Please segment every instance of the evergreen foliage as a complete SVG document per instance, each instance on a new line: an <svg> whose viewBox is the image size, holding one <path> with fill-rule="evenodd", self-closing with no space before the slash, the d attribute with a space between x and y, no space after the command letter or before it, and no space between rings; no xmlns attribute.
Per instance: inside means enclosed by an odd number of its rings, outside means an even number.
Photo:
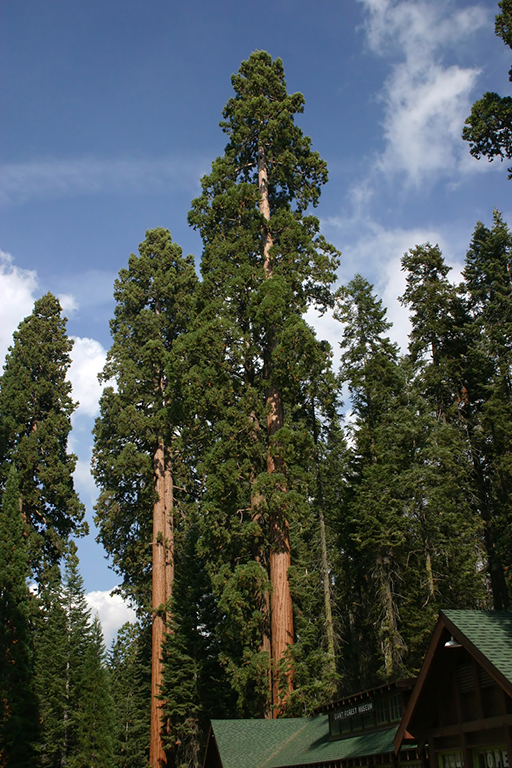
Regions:
<svg viewBox="0 0 512 768"><path fill-rule="evenodd" d="M0 639L0 764L6 768L28 768L34 764L34 750L38 732L38 715L34 690L33 639L31 629L31 599L27 582L29 572L27 548L27 529L20 510L18 477L14 464L10 469L2 499L0 514L0 620L1 624Z"/></svg>
<svg viewBox="0 0 512 768"><path fill-rule="evenodd" d="M160 434L172 450L177 486L182 478L179 471L180 459L175 438L182 418L178 400L169 398L170 378L178 375L179 364L173 356L173 345L187 327L194 310L194 293L197 280L192 257L182 257L181 249L172 240L169 230L160 228L146 232L146 240L140 245L139 256L130 255L128 269L121 270L114 289L116 303L115 316L111 323L113 341L102 376L103 382L115 381L116 387L106 386L100 400L100 418L96 421L93 466L94 477L101 490L96 509L96 521L99 527L99 539L111 557L114 568L123 578L123 591L134 599L146 611L151 603L151 568L152 510L155 497L153 461Z"/></svg>
<svg viewBox="0 0 512 768"><path fill-rule="evenodd" d="M428 243L411 248L401 261L407 284L401 300L412 322L407 356L387 336L391 326L371 284L360 275L332 295L338 252L321 236L319 221L311 212L327 179L326 165L294 121L304 108L303 95L287 93L282 62L256 50L232 78L234 94L225 107L221 126L229 141L201 183L201 195L193 201L188 221L202 236L201 282L166 228L151 229L115 282L111 348L101 378L106 383L94 432L93 473L101 491L96 509L99 537L122 580L121 591L136 603L140 623L123 627L107 659L98 618L91 620L72 534L83 531L83 511L72 485L75 458L66 452L73 404L66 378L71 348L57 299L47 293L17 330L0 385L0 471L4 489L0 518L0 764L5 767L138 768L148 763L173 768L199 768L210 718L303 715L341 694L417 673L439 608L510 607L512 540L509 512L512 477L512 234L497 211L491 229L478 222L468 251L461 286L453 286L439 246ZM489 93L474 108L464 133L475 155L510 157L507 101ZM306 311L332 308L341 325L341 371L333 375L330 348L305 321ZM511 42L512 0L502 0L496 29L508 46ZM340 390L348 387L351 414L343 427ZM500 125L486 111L489 102L504 112ZM32 572L38 580L37 595L31 595L26 584ZM64 580L58 563L65 554Z"/></svg>
<svg viewBox="0 0 512 768"><path fill-rule="evenodd" d="M116 768L138 768L148 762L149 752L150 678L150 644L149 633L136 624L125 624L118 633L109 658L109 665L115 723L113 727L115 764Z"/></svg>
<svg viewBox="0 0 512 768"><path fill-rule="evenodd" d="M66 377L70 362L71 341L67 335L59 301L50 292L35 302L33 313L23 321L14 335L14 345L9 348L0 385L0 412L2 416L0 439L0 467L4 482L12 462L17 466L22 512L31 532L29 540L29 562L36 572L42 568L45 561L57 562L62 555L69 535L82 533L87 529L83 522L84 510L74 489L72 474L76 463L76 457L67 451L67 441L71 426L70 417L76 406L71 399L71 385Z"/></svg>
<svg viewBox="0 0 512 768"><path fill-rule="evenodd" d="M503 160L512 158L512 98L508 96L502 97L493 92L486 92L481 99L477 100L472 106L471 113L465 122L461 138L469 142L471 154L478 159L483 156L488 157L490 161L499 156ZM509 48L512 47L512 0L501 0L498 4L501 11L496 17L495 32ZM512 67L509 72L509 80L512 81ZM512 179L512 168L509 168L509 179Z"/></svg>
<svg viewBox="0 0 512 768"><path fill-rule="evenodd" d="M69 628L67 614L64 606L63 587L59 568L55 565L47 568L42 577L38 592L39 607L35 622L36 680L41 724L38 745L38 758L42 768L56 768L66 763L69 755L68 741L70 713L69 692L69 679L71 672L69 664Z"/></svg>
<svg viewBox="0 0 512 768"><path fill-rule="evenodd" d="M75 545L71 543L67 554L64 583L62 583L58 566L53 566L45 571L45 584L39 588L39 608L35 631L37 696L40 710L40 731L38 745L39 762L42 768L58 768L63 765L84 766L98 765L108 768L113 764L113 707L110 694L110 686L100 625L98 618L91 622L91 613L86 601Z"/></svg>
<svg viewBox="0 0 512 768"><path fill-rule="evenodd" d="M465 329L468 342L467 369L462 411L465 420L472 460L476 508L483 522L489 574L495 609L510 608L511 583L506 571L512 555L508 521L512 476L509 456L512 443L511 365L512 361L512 287L510 281L512 265L512 234L496 210L491 230L479 222L476 226L463 271L464 282L461 287L466 297L469 320Z"/></svg>
<svg viewBox="0 0 512 768"><path fill-rule="evenodd" d="M310 305L324 308L331 303L330 289L339 254L320 234L318 219L306 212L317 203L327 176L326 166L293 119L304 110L302 94L287 94L282 63L261 50L252 54L232 79L235 95L225 106L221 127L229 138L224 155L213 162L211 173L202 179L202 195L193 201L189 221L202 235L204 248L201 262L203 309L198 321L208 345L197 356L196 370L204 382L198 410L211 426L200 468L205 480L201 520L213 592L228 619L222 642L224 659L238 697L238 712L255 714L254 705L260 700L260 715L270 706L263 692L268 655L272 655L273 706L279 710L290 690L292 673L285 649L293 643L292 598L287 573L294 542L290 542L290 530L301 531L300 520L309 521L311 514L308 493L313 481L312 465L314 453L309 404L311 370L328 377L330 358L302 317ZM235 626L245 628L233 643L228 636Z"/></svg>
<svg viewBox="0 0 512 768"><path fill-rule="evenodd" d="M90 768L94 765L98 768L110 768L114 763L114 740L113 736L114 724L113 702L111 697L109 673L106 663L106 657L101 626L98 616L94 616L83 658L83 663L78 682L80 690L77 709L75 713L76 723L77 746L69 762L70 768Z"/></svg>
<svg viewBox="0 0 512 768"><path fill-rule="evenodd" d="M478 543L479 520L471 509L471 474L464 437L456 425L448 421L442 403L447 401L446 393L435 388L434 368L439 365L438 318L443 317L434 294L438 283L443 287L444 267L438 263L434 271L428 252L423 273L418 262L420 249L416 248L407 264L416 270L409 275L407 297L413 310L411 344L417 370L422 353L432 353L431 362L422 361L426 376L416 375L408 360L399 358L396 348L384 334L389 328L381 302L372 295L372 286L358 275L341 293L337 316L346 323L343 334L342 374L348 381L354 416L352 459L348 478L347 523L341 530L350 611L348 625L351 651L344 662L353 661L357 677L370 685L381 679L391 679L417 671L439 608L444 606L473 607L484 597L477 565L482 556ZM432 272L442 275L441 281L431 280ZM429 309L427 297L434 300Z"/></svg>

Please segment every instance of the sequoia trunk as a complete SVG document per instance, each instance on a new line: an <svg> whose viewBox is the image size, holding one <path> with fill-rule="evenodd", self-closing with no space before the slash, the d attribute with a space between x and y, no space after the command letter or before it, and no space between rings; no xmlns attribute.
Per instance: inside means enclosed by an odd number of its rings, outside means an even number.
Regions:
<svg viewBox="0 0 512 768"><path fill-rule="evenodd" d="M278 715L287 696L293 689L293 674L291 668L286 671L285 680L281 682L278 671L278 665L283 658L289 645L293 643L293 609L288 575L291 559L288 521L282 509L272 512L270 523L270 579L272 586L271 609L271 642L273 678L272 695L275 718ZM270 474L282 471L281 461L274 454L269 440L284 426L283 404L281 394L276 387L270 386L266 394L267 416L267 436L269 443L267 458L267 470ZM266 221L270 221L270 206L268 190L268 165L264 146L261 142L258 149L258 180L260 196L260 212ZM263 226L263 265L266 279L271 279L273 272L270 252L273 242L268 226Z"/></svg>
<svg viewBox="0 0 512 768"><path fill-rule="evenodd" d="M171 468L162 437L160 437L153 461L154 467L154 478L155 500L153 507L152 574L152 608L153 612L152 641L151 710L150 747L150 768L162 768L167 764L161 736L162 724L161 708L158 701L163 675L161 652L166 624L168 602L171 598L174 573L173 542L173 489Z"/></svg>

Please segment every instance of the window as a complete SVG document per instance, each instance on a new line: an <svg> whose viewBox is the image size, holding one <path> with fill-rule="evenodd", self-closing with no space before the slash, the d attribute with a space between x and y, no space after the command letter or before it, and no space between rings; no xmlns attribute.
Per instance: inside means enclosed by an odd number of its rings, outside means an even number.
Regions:
<svg viewBox="0 0 512 768"><path fill-rule="evenodd" d="M330 732L331 736L336 736L340 735L341 731L341 722L339 719L335 719L335 713L330 713L329 718Z"/></svg>
<svg viewBox="0 0 512 768"><path fill-rule="evenodd" d="M389 722L389 714L388 699L379 699L376 703L376 712L377 724L383 724Z"/></svg>
<svg viewBox="0 0 512 768"><path fill-rule="evenodd" d="M390 721L392 722L400 720L402 716L402 702L400 694L395 694L390 697L389 701L389 705Z"/></svg>

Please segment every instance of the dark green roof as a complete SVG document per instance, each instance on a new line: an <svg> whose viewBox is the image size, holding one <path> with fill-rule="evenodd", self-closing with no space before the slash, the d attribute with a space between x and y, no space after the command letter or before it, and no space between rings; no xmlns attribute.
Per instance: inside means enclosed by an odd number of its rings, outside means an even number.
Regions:
<svg viewBox="0 0 512 768"><path fill-rule="evenodd" d="M512 611L444 610L443 613L446 617L459 631L508 681L512 684Z"/></svg>
<svg viewBox="0 0 512 768"><path fill-rule="evenodd" d="M345 739L329 741L328 715L318 715L310 718L286 718L271 720L213 720L212 725L223 768L284 768L288 766L305 765L383 753L390 753L394 752L393 741L396 731L395 727L379 730Z"/></svg>

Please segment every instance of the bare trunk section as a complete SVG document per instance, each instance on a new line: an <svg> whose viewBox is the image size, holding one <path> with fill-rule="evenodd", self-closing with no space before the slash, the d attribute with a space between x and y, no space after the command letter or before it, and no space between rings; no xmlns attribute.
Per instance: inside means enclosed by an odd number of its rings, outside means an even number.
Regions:
<svg viewBox="0 0 512 768"><path fill-rule="evenodd" d="M432 564L430 551L427 546L425 558L426 560L426 569L427 581L428 595L427 602L435 597L435 586L434 582Z"/></svg>
<svg viewBox="0 0 512 768"><path fill-rule="evenodd" d="M263 635L260 650L268 654L269 665L267 673L268 677L268 702L265 709L264 718L271 718L272 716L270 707L272 702L272 682L271 665L272 653L269 626L270 624L270 596L267 589L264 596L264 604L262 607L262 612L264 616L266 629ZM254 492L251 486L251 503L252 519L260 523L261 513L262 494ZM256 561L265 567L260 546L258 548L254 555ZM251 484L253 486L254 479Z"/></svg>
<svg viewBox="0 0 512 768"><path fill-rule="evenodd" d="M393 596L390 568L390 559L388 555L379 554L377 560L377 567L380 584L380 598L383 617L380 630L385 672L387 679L392 679L400 670L404 645L398 630L397 619Z"/></svg>
<svg viewBox="0 0 512 768"><path fill-rule="evenodd" d="M327 544L325 521L323 510L323 491L321 474L319 469L318 446L318 435L314 401L313 397L311 411L313 430L313 436L316 450L317 472L317 490L319 523L321 552L321 569L324 600L325 620L325 627L326 629L329 671L332 675L332 684L330 692L334 697L336 686L334 680L336 669L336 659L334 625L332 611Z"/></svg>
<svg viewBox="0 0 512 768"><path fill-rule="evenodd" d="M272 699L274 717L278 716L287 697L293 689L293 673L289 669L283 681L279 679L278 666L289 645L293 644L293 609L288 577L288 571L291 561L288 521L280 511L273 513L270 522L270 580L272 585L271 610L271 647L273 680L272 681ZM266 394L267 414L267 437L271 438L284 424L283 408L281 395L277 388L270 386ZM260 195L259 209L266 222L270 221L270 206L268 190L268 164L264 145L260 142L258 149L258 183ZM273 273L270 252L273 242L268 226L263 226L263 262L265 278L270 279ZM267 470L270 474L281 471L280 461L273 456L269 446L267 457Z"/></svg>
<svg viewBox="0 0 512 768"><path fill-rule="evenodd" d="M283 658L289 645L293 644L293 609L288 576L288 570L291 564L291 559L288 521L280 509L273 513L270 522L270 578L272 585L271 610L271 633L273 680L273 693L274 717L278 717L288 696L293 689L293 670L287 670L284 680L280 679L277 667ZM281 396L276 388L270 387L267 393L267 432L269 439L283 426L284 418ZM282 470L281 461L274 456L269 445L267 456L267 471L271 474ZM279 489L285 491L284 487Z"/></svg>
<svg viewBox="0 0 512 768"><path fill-rule="evenodd" d="M320 540L321 540L321 560L325 615L325 619L328 655L332 661L332 671L335 671L335 647L334 630L332 612L328 561L326 535L324 515L320 507L319 512Z"/></svg>
<svg viewBox="0 0 512 768"><path fill-rule="evenodd" d="M258 182L260 195L259 210L267 222L270 220L270 207L268 191L268 169L266 155L264 146L260 143L258 149ZM270 249L273 244L272 237L267 227L263 227L263 255L264 269L266 278L272 277L272 268L270 256Z"/></svg>
<svg viewBox="0 0 512 768"><path fill-rule="evenodd" d="M173 539L173 488L171 467L162 436L160 438L153 458L154 472L154 486L156 498L153 507L152 572L152 608L153 612L152 641L151 710L150 747L150 768L161 768L166 767L166 758L161 736L163 722L160 705L158 699L163 676L163 667L161 656L167 617L166 608L172 594L172 587L174 574Z"/></svg>

